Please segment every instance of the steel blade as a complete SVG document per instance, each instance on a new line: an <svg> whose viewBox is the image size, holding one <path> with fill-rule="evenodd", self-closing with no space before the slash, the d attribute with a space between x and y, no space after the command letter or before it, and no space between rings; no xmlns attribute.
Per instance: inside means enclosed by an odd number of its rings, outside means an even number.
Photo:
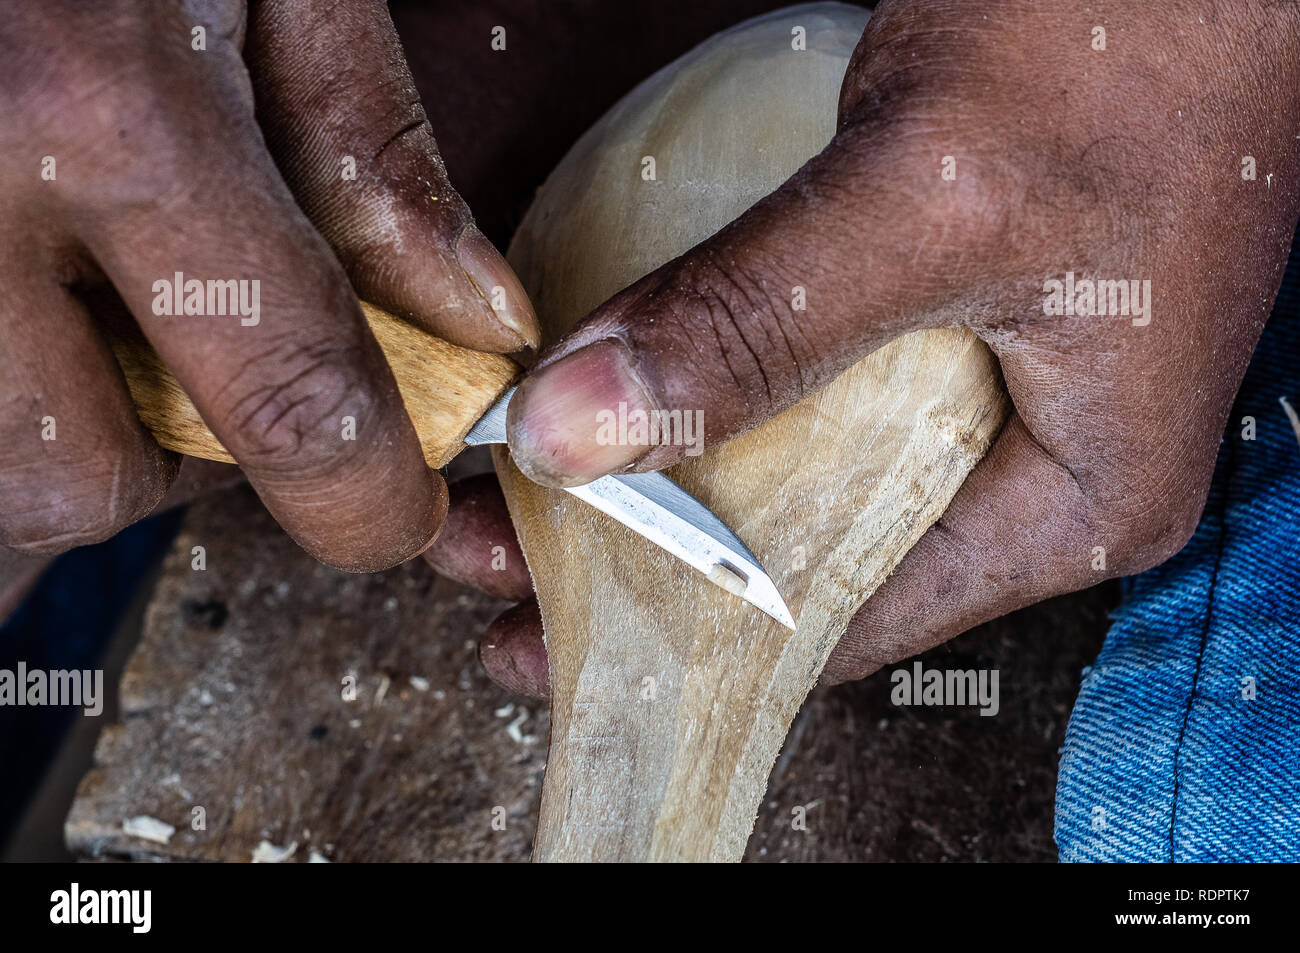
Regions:
<svg viewBox="0 0 1300 953"><path fill-rule="evenodd" d="M708 508L660 472L608 475L585 485L565 488L569 493L615 519L786 626L794 630L795 622L775 585L746 545ZM506 442L506 409L514 391L513 387L489 409L470 431L464 442L471 445Z"/></svg>

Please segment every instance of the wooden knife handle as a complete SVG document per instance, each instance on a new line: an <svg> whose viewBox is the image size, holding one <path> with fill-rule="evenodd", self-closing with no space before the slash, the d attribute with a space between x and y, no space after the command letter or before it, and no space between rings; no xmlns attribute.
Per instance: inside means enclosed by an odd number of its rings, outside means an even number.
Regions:
<svg viewBox="0 0 1300 953"><path fill-rule="evenodd" d="M420 441L425 458L432 467L442 467L460 452L467 431L511 384L521 371L518 365L503 355L479 352L454 345L362 301L363 312L388 361ZM141 335L113 334L110 341L141 419L161 446L190 456L231 463L236 462L203 420L190 398Z"/></svg>

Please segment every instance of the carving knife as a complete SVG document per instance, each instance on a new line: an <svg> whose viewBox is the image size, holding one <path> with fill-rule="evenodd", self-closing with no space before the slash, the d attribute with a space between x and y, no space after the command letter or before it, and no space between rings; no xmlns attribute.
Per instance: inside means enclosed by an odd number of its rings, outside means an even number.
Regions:
<svg viewBox="0 0 1300 953"><path fill-rule="evenodd" d="M387 358L429 465L442 468L465 446L506 442L506 410L521 368L507 357L457 347L362 301L362 311ZM611 475L566 491L619 521L792 630L796 624L773 581L743 542L707 507L661 473ZM233 463L234 459L207 426L186 393L136 328L123 326L110 328L110 343L123 370L139 416L162 446L191 456ZM250 347L256 347L261 325L248 328ZM213 320L209 318L179 317L175 320Z"/></svg>

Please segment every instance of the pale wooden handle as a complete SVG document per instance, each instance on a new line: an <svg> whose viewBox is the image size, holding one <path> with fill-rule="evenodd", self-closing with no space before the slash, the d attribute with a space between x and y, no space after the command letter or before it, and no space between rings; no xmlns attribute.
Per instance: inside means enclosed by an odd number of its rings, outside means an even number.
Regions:
<svg viewBox="0 0 1300 953"><path fill-rule="evenodd" d="M510 385L519 373L519 366L503 355L479 352L453 345L363 301L362 311L390 366L430 467L442 467L460 452L468 430ZM236 462L209 428L184 390L143 338L114 335L110 340L140 417L161 446L191 456L231 463Z"/></svg>

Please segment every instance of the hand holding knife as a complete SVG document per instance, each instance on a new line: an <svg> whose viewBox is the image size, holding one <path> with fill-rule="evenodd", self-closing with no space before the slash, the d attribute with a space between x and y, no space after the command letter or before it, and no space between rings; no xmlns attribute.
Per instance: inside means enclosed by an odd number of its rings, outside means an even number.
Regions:
<svg viewBox="0 0 1300 953"><path fill-rule="evenodd" d="M364 302L361 308L391 367L429 466L443 467L466 446L506 442L506 410L522 369L507 357L460 348ZM631 473L608 476L565 490L612 517L791 629L795 622L770 577L742 541L703 504L660 473ZM161 446L187 455L231 463L236 462L210 430L187 395L142 337L115 336L112 345L141 418Z"/></svg>

